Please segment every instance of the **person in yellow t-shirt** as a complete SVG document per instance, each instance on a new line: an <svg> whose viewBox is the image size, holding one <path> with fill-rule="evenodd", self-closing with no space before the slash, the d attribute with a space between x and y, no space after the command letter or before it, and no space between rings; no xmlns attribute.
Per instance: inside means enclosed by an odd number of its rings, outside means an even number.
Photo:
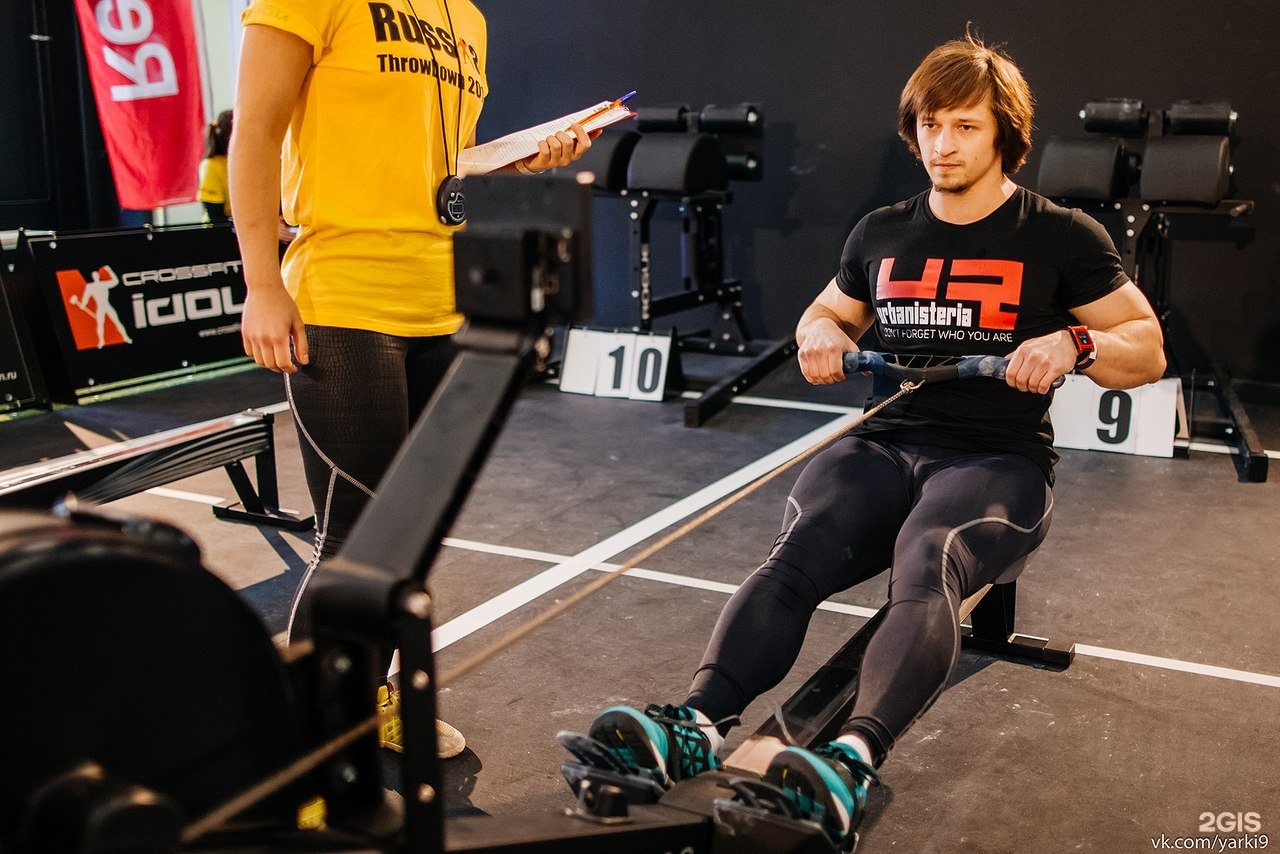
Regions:
<svg viewBox="0 0 1280 854"><path fill-rule="evenodd" d="M199 180L198 199L203 205L207 222L222 222L229 219L231 212L227 159L232 130L233 110L225 110L207 127L205 154L199 165Z"/></svg>
<svg viewBox="0 0 1280 854"><path fill-rule="evenodd" d="M487 23L469 0L360 0L256 0L247 8L235 107L238 127L230 157L233 206L248 292L241 321L245 352L266 368L283 373L318 523L313 556L291 608L289 634L293 639L307 631L298 607L315 567L337 551L453 358L452 336L464 319L455 311L451 227L436 200L442 183L457 173L458 150L475 144L475 127L487 92ZM578 125L540 142L539 152L514 166L522 172L537 172L573 162L591 145L588 133ZM284 218L300 229L280 263L276 243L277 207L282 201ZM445 725L439 726L442 755L461 752L462 736Z"/></svg>

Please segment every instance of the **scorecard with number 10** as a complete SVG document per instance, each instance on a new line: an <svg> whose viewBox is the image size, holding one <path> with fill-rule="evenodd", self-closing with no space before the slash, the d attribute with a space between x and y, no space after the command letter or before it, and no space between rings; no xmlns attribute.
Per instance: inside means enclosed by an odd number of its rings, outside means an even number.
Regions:
<svg viewBox="0 0 1280 854"><path fill-rule="evenodd" d="M560 390L573 393L636 400L661 401L665 394L670 366L673 332L635 332L603 331L574 328L569 330L561 367Z"/></svg>

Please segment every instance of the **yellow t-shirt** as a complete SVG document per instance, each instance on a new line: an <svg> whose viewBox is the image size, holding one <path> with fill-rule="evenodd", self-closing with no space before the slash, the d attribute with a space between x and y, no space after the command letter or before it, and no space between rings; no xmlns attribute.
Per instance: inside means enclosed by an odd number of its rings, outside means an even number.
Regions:
<svg viewBox="0 0 1280 854"><path fill-rule="evenodd" d="M454 333L463 319L455 311L451 230L438 221L435 206L436 190L455 165L457 144L465 146L474 131L487 91L486 64L487 28L481 12L468 0L390 0L376 3L351 0L254 0L241 17L246 25L268 25L296 35L313 46L313 65L296 103L283 147L282 192L284 217L301 228L283 261L284 280L306 323L367 329L406 337Z"/></svg>
<svg viewBox="0 0 1280 854"><path fill-rule="evenodd" d="M227 166L227 159L224 154L203 159L199 165L199 179L198 200L203 203L222 204L225 214L229 217L231 213Z"/></svg>

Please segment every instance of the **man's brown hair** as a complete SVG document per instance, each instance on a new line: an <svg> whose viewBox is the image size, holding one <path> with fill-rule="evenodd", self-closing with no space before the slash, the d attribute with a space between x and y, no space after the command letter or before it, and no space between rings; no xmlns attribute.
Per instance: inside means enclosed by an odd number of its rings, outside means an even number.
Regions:
<svg viewBox="0 0 1280 854"><path fill-rule="evenodd" d="M1029 87L1018 68L1007 55L986 45L976 37L967 33L965 38L947 42L931 51L911 76L901 94L899 110L899 134L917 158L921 158L917 140L917 116L931 116L941 110L960 109L976 106L987 96L997 121L996 147L1000 157L1004 174L1013 174L1024 164L1030 149L1034 103Z"/></svg>

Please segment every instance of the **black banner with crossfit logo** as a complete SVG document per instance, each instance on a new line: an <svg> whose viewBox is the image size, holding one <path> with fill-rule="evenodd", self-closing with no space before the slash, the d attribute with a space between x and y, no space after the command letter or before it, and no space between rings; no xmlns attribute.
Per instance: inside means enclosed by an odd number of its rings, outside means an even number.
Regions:
<svg viewBox="0 0 1280 854"><path fill-rule="evenodd" d="M0 256L0 412L6 412L26 407L37 406L48 403L48 398L44 391L43 382L32 352L30 338L13 304L13 293L6 262Z"/></svg>
<svg viewBox="0 0 1280 854"><path fill-rule="evenodd" d="M74 234L24 235L20 241L18 266L23 301L54 400L69 403L246 362L241 343L240 319L246 294L237 242L230 224L161 228L145 228Z"/></svg>

